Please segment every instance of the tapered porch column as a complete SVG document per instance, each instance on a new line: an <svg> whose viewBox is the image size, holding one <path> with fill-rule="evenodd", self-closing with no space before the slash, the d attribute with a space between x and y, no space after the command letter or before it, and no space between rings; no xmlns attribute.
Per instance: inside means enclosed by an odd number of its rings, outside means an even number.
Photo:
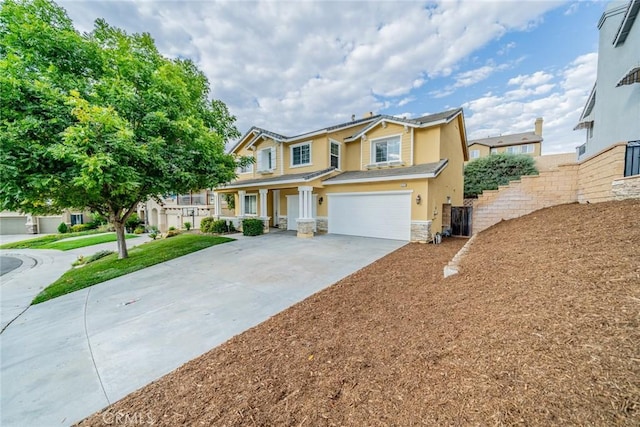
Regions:
<svg viewBox="0 0 640 427"><path fill-rule="evenodd" d="M299 218L296 220L297 224L297 237L306 238L313 237L314 233L313 231L315 227L315 220L313 217L313 205L312 207L313 200L312 193L313 187L309 186L298 186L299 196Z"/></svg>
<svg viewBox="0 0 640 427"><path fill-rule="evenodd" d="M214 199L214 216L218 218L219 219L221 215L221 194L216 192L213 193Z"/></svg>

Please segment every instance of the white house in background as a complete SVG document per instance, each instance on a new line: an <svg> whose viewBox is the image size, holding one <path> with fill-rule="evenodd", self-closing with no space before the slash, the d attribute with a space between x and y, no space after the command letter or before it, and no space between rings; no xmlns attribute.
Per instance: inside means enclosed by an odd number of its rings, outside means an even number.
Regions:
<svg viewBox="0 0 640 427"><path fill-rule="evenodd" d="M629 166L634 173L625 172L625 176L639 174L638 158L640 158L640 21L640 0L611 1L598 23L599 35L599 49L596 81L581 115L579 122L574 129L586 129L586 142L578 148L578 160L588 158L617 143L625 142L629 144L627 158L632 162Z"/></svg>

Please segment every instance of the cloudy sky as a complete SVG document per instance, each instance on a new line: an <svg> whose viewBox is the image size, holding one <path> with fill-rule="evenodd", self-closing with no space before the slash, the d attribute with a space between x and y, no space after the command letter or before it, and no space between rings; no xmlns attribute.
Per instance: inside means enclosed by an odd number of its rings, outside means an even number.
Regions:
<svg viewBox="0 0 640 427"><path fill-rule="evenodd" d="M288 136L343 122L368 112L414 117L463 106L469 139L532 130L536 116L545 118L543 154L572 151L585 140L583 132L573 130L596 76L598 34L597 23L607 4L601 1L501 0L437 1L153 1L59 0L80 31L90 31L97 17L129 32L150 32L163 55L190 58L209 76L213 97L223 100L237 118L237 127L244 134L253 124Z"/></svg>

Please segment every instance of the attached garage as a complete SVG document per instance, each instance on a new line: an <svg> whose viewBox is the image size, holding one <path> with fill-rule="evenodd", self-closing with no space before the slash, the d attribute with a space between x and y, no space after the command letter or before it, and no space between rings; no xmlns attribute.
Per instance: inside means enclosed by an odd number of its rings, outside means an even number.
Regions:
<svg viewBox="0 0 640 427"><path fill-rule="evenodd" d="M411 233L411 191L395 191L389 192L337 193L328 195L328 233L410 241Z"/></svg>
<svg viewBox="0 0 640 427"><path fill-rule="evenodd" d="M63 221L62 216L55 216L51 217L38 217L38 233L47 234L51 233L53 234L58 233L58 227Z"/></svg>
<svg viewBox="0 0 640 427"><path fill-rule="evenodd" d="M25 216L21 216L17 217L0 217L0 235L23 234L27 233L26 227L27 217Z"/></svg>

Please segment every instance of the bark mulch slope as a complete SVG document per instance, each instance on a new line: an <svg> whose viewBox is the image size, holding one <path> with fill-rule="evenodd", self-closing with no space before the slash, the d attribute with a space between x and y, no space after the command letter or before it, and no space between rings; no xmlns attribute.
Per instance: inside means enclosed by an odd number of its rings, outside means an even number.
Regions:
<svg viewBox="0 0 640 427"><path fill-rule="evenodd" d="M144 415L156 425L306 425L310 426L399 425L640 425L640 200L586 205L565 205L543 210L515 220L502 222L480 234L457 275L443 280L442 269L465 241L447 238L441 246L410 244L235 338L85 420L81 425L102 425L115 414Z"/></svg>

